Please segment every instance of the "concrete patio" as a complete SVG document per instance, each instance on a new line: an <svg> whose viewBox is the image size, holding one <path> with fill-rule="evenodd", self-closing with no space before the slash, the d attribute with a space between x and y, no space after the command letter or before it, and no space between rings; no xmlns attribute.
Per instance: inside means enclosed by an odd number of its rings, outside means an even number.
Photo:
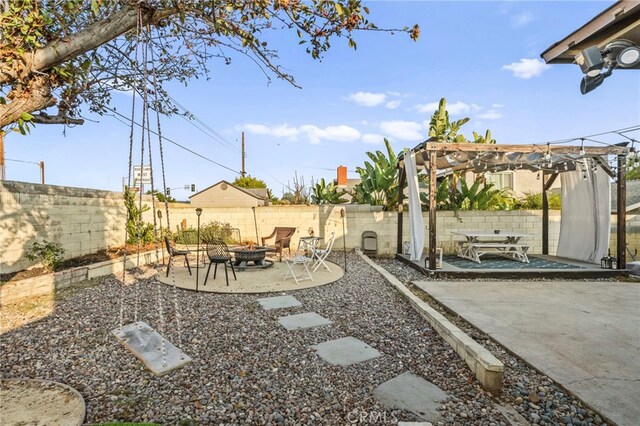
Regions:
<svg viewBox="0 0 640 426"><path fill-rule="evenodd" d="M462 317L570 391L619 425L637 425L640 413L640 283L604 282L414 282L439 302Z"/></svg>

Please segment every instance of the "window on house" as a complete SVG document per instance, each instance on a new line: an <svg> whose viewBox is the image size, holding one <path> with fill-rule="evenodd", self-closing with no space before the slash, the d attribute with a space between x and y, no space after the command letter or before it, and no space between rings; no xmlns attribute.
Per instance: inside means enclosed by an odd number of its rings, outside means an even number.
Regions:
<svg viewBox="0 0 640 426"><path fill-rule="evenodd" d="M506 188L513 189L513 183L514 179L513 176L513 172L501 172L499 173L490 173L485 174L486 182L494 184L494 188L501 190Z"/></svg>

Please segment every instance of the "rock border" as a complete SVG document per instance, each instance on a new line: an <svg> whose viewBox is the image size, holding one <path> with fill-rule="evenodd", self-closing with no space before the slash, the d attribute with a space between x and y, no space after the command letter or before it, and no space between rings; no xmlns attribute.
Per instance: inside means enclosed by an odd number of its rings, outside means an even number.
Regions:
<svg viewBox="0 0 640 426"><path fill-rule="evenodd" d="M398 279L361 252L356 250L357 254L366 262L381 274L410 304L422 317L426 319L442 338L449 343L456 352L467 364L486 390L498 395L502 389L504 370L504 364L484 347L475 341L427 303L423 301L401 283Z"/></svg>
<svg viewBox="0 0 640 426"><path fill-rule="evenodd" d="M53 294L74 284L94 278L122 272L123 268L123 257L118 258L83 266L73 268L53 273L11 282L7 282L0 287L0 306L19 302L21 299L40 296L48 294ZM158 255L156 259L156 250L140 253L141 260L140 264L144 265L162 260L161 250L157 250ZM127 269L133 268L137 266L136 262L137 254L127 256Z"/></svg>

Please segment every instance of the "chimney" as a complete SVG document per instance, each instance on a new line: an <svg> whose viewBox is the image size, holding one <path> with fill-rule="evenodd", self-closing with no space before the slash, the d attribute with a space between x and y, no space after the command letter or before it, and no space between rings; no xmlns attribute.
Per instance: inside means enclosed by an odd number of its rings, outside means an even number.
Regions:
<svg viewBox="0 0 640 426"><path fill-rule="evenodd" d="M347 184L347 167L345 166L339 166L337 169L337 186L346 186Z"/></svg>

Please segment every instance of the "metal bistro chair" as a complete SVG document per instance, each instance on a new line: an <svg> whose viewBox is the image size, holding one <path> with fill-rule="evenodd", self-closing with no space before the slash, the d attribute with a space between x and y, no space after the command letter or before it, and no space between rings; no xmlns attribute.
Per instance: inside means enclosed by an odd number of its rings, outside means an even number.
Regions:
<svg viewBox="0 0 640 426"><path fill-rule="evenodd" d="M188 268L189 274L192 275L189 263L188 256L191 252L188 250L177 250L171 246L170 240L168 236L165 236L165 241L166 247L170 257L168 264L167 262L167 267L166 276L168 277L171 265L172 265L173 257L178 256L184 256L185 261Z"/></svg>
<svg viewBox="0 0 640 426"><path fill-rule="evenodd" d="M329 273L331 270L325 261L328 256L331 252L335 241L335 232L331 232L331 236L326 245L324 249L320 249L316 248L313 253L313 257L315 262L312 268L312 272L316 272L316 271L321 265L326 268Z"/></svg>
<svg viewBox="0 0 640 426"><path fill-rule="evenodd" d="M215 264L213 279L216 278L218 264L224 264L226 281L227 287L229 284L227 266L230 266L232 270L234 278L237 282L235 271L232 260L232 257L226 244L221 240L214 239L207 243L206 250L210 263L205 278L204 285L206 285L211 266L213 264Z"/></svg>

